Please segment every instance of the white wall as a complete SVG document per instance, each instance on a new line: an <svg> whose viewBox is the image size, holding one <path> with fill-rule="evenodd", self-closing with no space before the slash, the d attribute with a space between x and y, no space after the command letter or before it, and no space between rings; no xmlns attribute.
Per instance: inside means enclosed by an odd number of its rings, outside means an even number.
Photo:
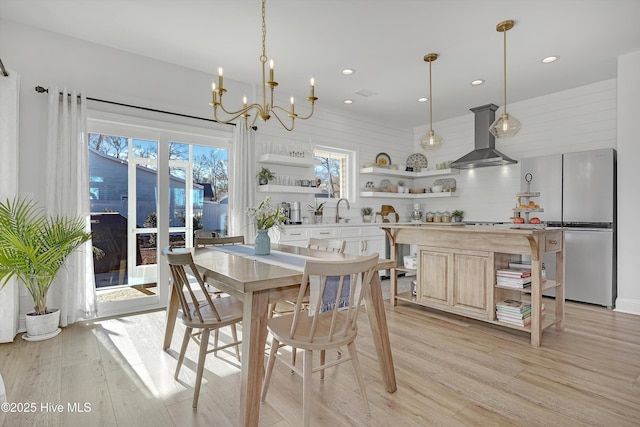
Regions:
<svg viewBox="0 0 640 427"><path fill-rule="evenodd" d="M640 111L640 51L620 57L618 61L618 101L617 105L618 117L618 225L618 297L616 305L617 310L633 313L640 314L640 283L635 265L638 261L638 243L640 239L640 230L637 225L637 217L640 210L640 202L638 186L638 159L640 159L640 127L639 123Z"/></svg>
<svg viewBox="0 0 640 427"><path fill-rule="evenodd" d="M33 193L37 199L43 199L45 159L43 145L46 138L46 98L32 90L37 85L76 88L93 97L202 117L211 117L209 88L212 78L209 74L67 37L0 20L0 50L4 64L20 73L22 81L20 99L20 191ZM514 138L496 142L497 149L516 159L533 156L608 147L618 148L619 194L619 309L640 314L640 291L633 274L633 237L638 233L631 223L639 202L635 200L634 161L639 155L636 133L640 94L636 77L640 68L640 53L619 58L619 78L509 105L509 111L521 120L524 129ZM322 94L318 93L321 102L312 120L297 123L295 132L284 132L275 122L260 125L256 141L305 142L356 150L358 167L374 160L377 153L386 151L395 163L403 164L412 152L423 152L417 141L428 128L400 129L354 117L345 117L322 109ZM519 165L510 166L463 171L456 177L459 197L431 201L422 207L430 210L463 209L467 220L508 221L519 185ZM464 116L434 123L434 127L446 140L440 150L426 153L431 165L447 160L454 160L473 148L474 115L470 112ZM361 199L356 195L346 216L359 217L359 206L370 206L377 210L386 199ZM252 88L227 79L229 93L251 93ZM393 204L405 219L409 214L412 202L393 199ZM31 303L29 296L21 299L21 312L29 311ZM371 176L359 176L355 188L360 189ZM306 200L283 195L273 195L280 200ZM335 215L335 210L330 206L326 215ZM434 179L424 179L424 185L430 185ZM304 114L304 106L298 106L299 112Z"/></svg>

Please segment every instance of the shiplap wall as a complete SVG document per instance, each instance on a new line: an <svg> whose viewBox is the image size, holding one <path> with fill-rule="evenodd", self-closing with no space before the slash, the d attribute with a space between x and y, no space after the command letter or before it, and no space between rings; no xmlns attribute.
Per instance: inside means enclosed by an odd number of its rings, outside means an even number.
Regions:
<svg viewBox="0 0 640 427"><path fill-rule="evenodd" d="M267 123L259 123L259 130L256 134L257 154L260 154L265 142L286 144L291 143L306 143L354 151L356 155L355 163L358 170L365 163L374 162L377 154L381 152L389 153L393 163L404 162L413 151L412 140L412 130L371 123L360 117L340 115L324 110L320 105L311 119L297 122L293 132L284 131L277 122L272 119ZM341 216L350 218L354 221L360 221L360 207L369 206L377 212L382 204L387 204L388 200L382 199L360 199L359 191L368 180L380 181L383 177L356 174L353 193L349 197L351 209L347 210L341 205ZM302 201L302 215L308 215L307 206L315 201L312 195L274 193L270 195L274 201ZM302 176L308 178L313 172L311 168L307 170L299 168L276 165L264 165L279 174L295 177ZM327 221L335 217L335 200L328 200L324 212ZM398 211L402 206L409 205L408 201L391 200ZM265 193L256 193L256 201L265 197ZM300 113L305 114L304 106L300 106ZM257 170L262 166L259 162L256 166Z"/></svg>
<svg viewBox="0 0 640 427"><path fill-rule="evenodd" d="M514 138L496 139L496 149L516 160L529 157L602 148L616 148L616 79L611 79L597 83L508 105L508 111L521 121L522 129ZM427 210L461 209L465 211L465 221L508 221L516 201L515 193L520 192L520 165L514 165L463 170L456 177L458 198L429 200ZM431 165L448 160L455 160L473 149L474 127L474 115L470 111L468 115L434 123L433 128L446 140L439 150L427 153ZM414 130L414 146L416 151L421 151L418 140L429 129L427 125ZM502 108L498 108L496 117L501 114Z"/></svg>

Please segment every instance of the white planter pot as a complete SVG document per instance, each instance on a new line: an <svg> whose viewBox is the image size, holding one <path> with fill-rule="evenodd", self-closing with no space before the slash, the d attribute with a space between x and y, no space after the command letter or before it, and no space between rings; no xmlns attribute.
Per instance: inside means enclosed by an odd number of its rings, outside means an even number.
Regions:
<svg viewBox="0 0 640 427"><path fill-rule="evenodd" d="M60 333L62 329L58 328L60 317L60 313L59 309L51 309L50 312L44 315L36 315L33 313L27 313L25 317L27 333L23 335L23 339L30 341L38 341L48 339L54 337Z"/></svg>

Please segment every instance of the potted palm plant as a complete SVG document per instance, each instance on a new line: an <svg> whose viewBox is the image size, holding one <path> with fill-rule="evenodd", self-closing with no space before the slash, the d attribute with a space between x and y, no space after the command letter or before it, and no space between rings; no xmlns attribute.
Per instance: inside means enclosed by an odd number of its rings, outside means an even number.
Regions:
<svg viewBox="0 0 640 427"><path fill-rule="evenodd" d="M34 201L17 197L12 201L0 202L0 266L0 283L2 287L13 277L25 285L34 302L34 311L26 314L27 338L44 339L57 335L60 313L58 309L47 309L47 293L54 279L71 253L91 238L91 234L85 231L85 222L81 217L73 218L62 216L49 217Z"/></svg>

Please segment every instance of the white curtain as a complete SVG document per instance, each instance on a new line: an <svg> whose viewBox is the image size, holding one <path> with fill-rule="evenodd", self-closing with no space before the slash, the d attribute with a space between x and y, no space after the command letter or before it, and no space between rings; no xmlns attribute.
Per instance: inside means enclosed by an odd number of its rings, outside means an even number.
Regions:
<svg viewBox="0 0 640 427"><path fill-rule="evenodd" d="M255 138L253 131L247 131L243 123L239 123L234 128L232 154L232 167L230 173L230 185L231 189L229 203L230 231L230 235L244 235L246 243L253 242L255 238L255 233L254 226L250 224L250 220L246 214L247 208L254 206L255 198L255 146L254 142Z"/></svg>
<svg viewBox="0 0 640 427"><path fill-rule="evenodd" d="M9 76L0 76L0 200L13 199L18 191L18 159L19 99L20 77L14 70L7 70ZM19 301L19 283L12 278L0 292L0 342L12 342L18 331Z"/></svg>
<svg viewBox="0 0 640 427"><path fill-rule="evenodd" d="M86 130L86 99L84 95L79 95L75 90L68 93L66 89L61 91L57 88L49 88L47 156L46 204L48 214L74 217L83 216L86 221L86 230L90 232L89 167L88 145ZM97 313L97 306L93 268L92 243L88 242L71 255L65 266L59 273L50 289L47 300L48 307L61 309L60 326L66 326L80 319L95 317Z"/></svg>

